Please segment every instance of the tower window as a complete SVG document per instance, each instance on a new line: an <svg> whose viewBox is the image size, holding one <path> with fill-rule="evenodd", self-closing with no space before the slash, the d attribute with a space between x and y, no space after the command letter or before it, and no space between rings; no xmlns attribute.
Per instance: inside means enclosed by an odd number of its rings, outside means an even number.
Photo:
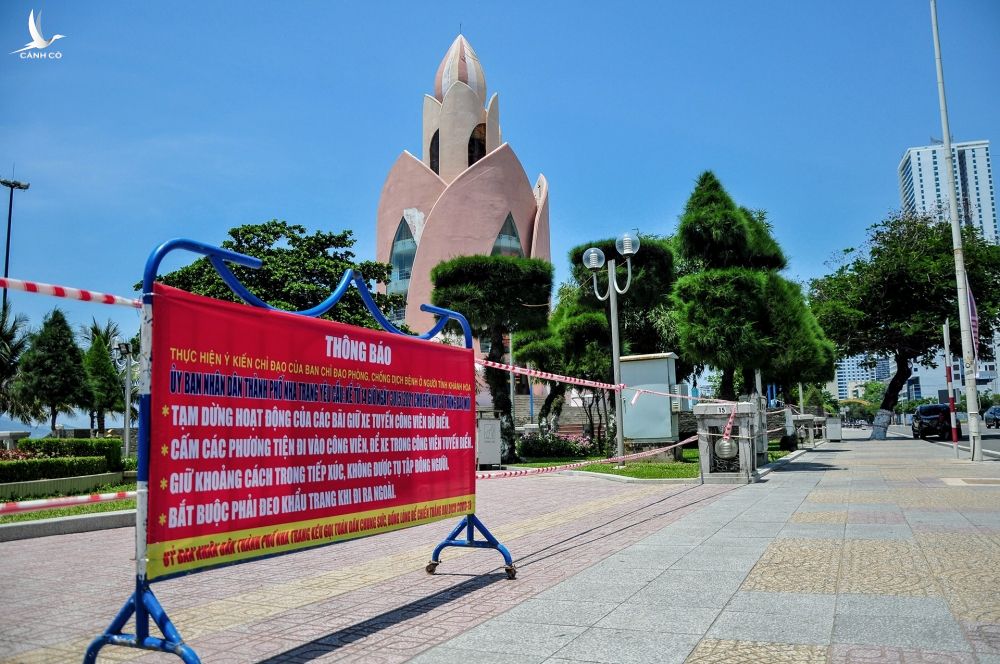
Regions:
<svg viewBox="0 0 1000 664"><path fill-rule="evenodd" d="M391 276L385 292L390 295L401 294L405 297L407 293L417 245L413 237L405 218L402 218L392 243L390 254ZM402 319L405 313L405 309L391 311L390 319L397 321Z"/></svg>
<svg viewBox="0 0 1000 664"><path fill-rule="evenodd" d="M468 144L468 166L472 165L484 157L486 153L486 127L484 123L479 123L473 130L470 136Z"/></svg>
<svg viewBox="0 0 1000 664"><path fill-rule="evenodd" d="M429 152L429 157L430 167L433 172L440 175L439 154L439 130L436 130L433 135L430 143Z"/></svg>
<svg viewBox="0 0 1000 664"><path fill-rule="evenodd" d="M511 213L508 214L498 235L492 250L491 255L495 256L499 255L523 258L524 254L522 250L519 235Z"/></svg>

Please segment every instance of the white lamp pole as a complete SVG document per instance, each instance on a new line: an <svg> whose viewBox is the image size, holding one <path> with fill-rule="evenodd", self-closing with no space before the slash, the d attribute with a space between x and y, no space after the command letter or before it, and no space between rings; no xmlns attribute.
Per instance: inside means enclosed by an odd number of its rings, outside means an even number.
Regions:
<svg viewBox="0 0 1000 664"><path fill-rule="evenodd" d="M617 295L626 293L631 284L631 257L639 250L640 240L636 234L624 233L616 242L616 249L625 258L627 266L627 280L623 288L618 286L614 259L607 260L608 274L608 292L601 296L597 282L597 272L605 265L605 257L600 249L593 247L586 250L583 255L583 265L592 271L594 294L601 302L610 299L610 310L612 341L613 375L616 386L621 384L620 365L620 350ZM622 419L622 400L620 391L616 391L614 396L617 450L617 456L624 456L624 441Z"/></svg>
<svg viewBox="0 0 1000 664"><path fill-rule="evenodd" d="M933 39L934 43L940 111L942 127L948 203L952 232L963 363L965 371L965 388L967 400L969 439L972 461L983 461L979 415L979 403L976 380L975 351L972 334L963 246L958 208L958 203L946 99L937 18L936 0L930 0Z"/></svg>
<svg viewBox="0 0 1000 664"><path fill-rule="evenodd" d="M118 365L123 371L124 402L123 427L123 443L126 458L129 455L131 434L130 429L130 415L132 395L132 353L131 344L127 342L117 342L114 347L114 350L117 355Z"/></svg>
<svg viewBox="0 0 1000 664"><path fill-rule="evenodd" d="M3 277L8 278L11 235L12 208L13 200L13 193L15 189L22 190L28 190L31 183L24 183L17 181L4 179L0 179L0 185L9 188L9 200L5 252L4 268ZM7 302L7 289L4 288L2 298L3 307L6 308Z"/></svg>

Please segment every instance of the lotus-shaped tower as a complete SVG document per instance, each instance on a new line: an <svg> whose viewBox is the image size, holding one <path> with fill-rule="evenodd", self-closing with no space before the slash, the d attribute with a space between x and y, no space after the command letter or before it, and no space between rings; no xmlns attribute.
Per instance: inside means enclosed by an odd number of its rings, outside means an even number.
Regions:
<svg viewBox="0 0 1000 664"><path fill-rule="evenodd" d="M550 260L547 180L540 174L533 188L510 145L501 141L498 94L494 93L487 103L487 86L481 62L464 36L456 37L438 68L434 85L434 95L424 95L422 160L404 150L391 169L381 191L376 224L376 260L392 264L392 275L386 292L406 294L406 310L393 312L394 320L404 320L414 331L424 331L433 325L433 316L418 309L431 298L430 272L439 262L463 255L512 255Z"/></svg>

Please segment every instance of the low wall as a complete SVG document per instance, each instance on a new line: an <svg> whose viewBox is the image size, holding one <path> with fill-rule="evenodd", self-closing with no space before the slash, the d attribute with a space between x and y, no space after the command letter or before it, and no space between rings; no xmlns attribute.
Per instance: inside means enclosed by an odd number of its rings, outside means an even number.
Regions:
<svg viewBox="0 0 1000 664"><path fill-rule="evenodd" d="M53 479L48 479L0 484L0 499L9 499L15 497L46 495L61 493L68 495L75 495L88 492L101 485L108 484L119 484L123 478L123 472L112 472L93 475L81 476Z"/></svg>
<svg viewBox="0 0 1000 664"><path fill-rule="evenodd" d="M135 510L117 511L88 514L48 519L23 521L4 524L0 524L0 542L92 531L115 528L134 527L136 519Z"/></svg>
<svg viewBox="0 0 1000 664"><path fill-rule="evenodd" d="M695 416L692 412L681 412L679 415L679 435L681 440L697 434L697 424ZM769 434L769 438L776 439L782 437L785 424L785 416L784 411L769 413L767 417L767 429L770 431L776 429L782 429ZM692 446L698 444L695 442L691 442Z"/></svg>

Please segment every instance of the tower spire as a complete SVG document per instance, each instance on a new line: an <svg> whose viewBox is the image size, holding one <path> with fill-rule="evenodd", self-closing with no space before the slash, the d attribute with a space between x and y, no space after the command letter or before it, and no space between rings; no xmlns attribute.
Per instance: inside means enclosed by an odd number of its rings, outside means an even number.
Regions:
<svg viewBox="0 0 1000 664"><path fill-rule="evenodd" d="M435 81L434 95L441 102L449 88L456 82L463 82L475 91L484 105L487 99L487 91L485 75L477 55L461 32L452 43L440 64L436 74Z"/></svg>

